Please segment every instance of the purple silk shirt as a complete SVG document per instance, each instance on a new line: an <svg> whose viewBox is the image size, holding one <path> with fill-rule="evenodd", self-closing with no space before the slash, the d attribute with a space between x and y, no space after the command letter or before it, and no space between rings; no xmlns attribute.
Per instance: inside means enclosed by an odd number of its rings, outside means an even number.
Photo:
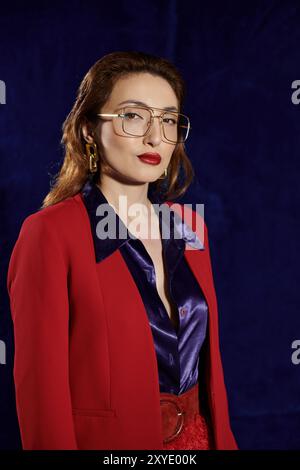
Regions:
<svg viewBox="0 0 300 470"><path fill-rule="evenodd" d="M159 218L159 222L165 265L168 271L169 291L174 303L178 308L179 326L177 332L157 291L155 277L155 269L151 258L142 242L129 232L113 208L108 203L104 195L97 185L89 178L81 190L84 202L89 216L94 243L96 262L101 261L119 249L136 284L146 309L153 337L158 365L160 392L172 393L178 395L184 393L197 383L198 379L199 352L205 340L207 325L208 307L201 289L194 276L184 256L185 243L197 243L193 246L203 249L200 241L185 223L164 203L164 214L169 214L169 219L156 209L160 203L158 196L147 194ZM99 238L97 226L102 219L107 220L108 213L114 217L116 222L116 238ZM166 230L167 220L171 221L170 236L164 239L163 224ZM106 204L106 210L96 214L97 209L100 204ZM175 232L182 234L175 238ZM121 232L122 237L118 236Z"/></svg>

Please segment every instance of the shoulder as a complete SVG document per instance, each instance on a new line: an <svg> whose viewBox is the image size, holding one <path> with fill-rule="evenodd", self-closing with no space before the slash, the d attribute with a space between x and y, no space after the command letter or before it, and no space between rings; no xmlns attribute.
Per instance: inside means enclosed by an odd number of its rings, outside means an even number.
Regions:
<svg viewBox="0 0 300 470"><path fill-rule="evenodd" d="M67 198L65 200L32 213L25 218L22 223L21 230L33 230L37 231L41 230L48 231L58 231L63 232L65 228L70 229L74 224L77 225L84 217L84 210L80 192L75 195Z"/></svg>
<svg viewBox="0 0 300 470"><path fill-rule="evenodd" d="M57 269L70 265L77 252L83 253L85 256L87 252L85 248L89 246L88 217L85 213L80 193L52 206L47 207L29 215L23 220L18 236L11 253L8 271L8 287L13 278L20 269L26 268L27 272L41 268L45 271L53 262Z"/></svg>
<svg viewBox="0 0 300 470"><path fill-rule="evenodd" d="M42 249L43 246L58 246L65 247L76 246L79 240L83 240L88 226L88 217L85 211L80 192L58 203L35 212L27 216L22 222L16 245Z"/></svg>

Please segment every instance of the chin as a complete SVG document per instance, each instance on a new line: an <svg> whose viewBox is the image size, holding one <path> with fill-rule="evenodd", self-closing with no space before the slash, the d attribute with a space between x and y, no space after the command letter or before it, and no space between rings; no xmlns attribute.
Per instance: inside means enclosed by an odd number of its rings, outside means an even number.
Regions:
<svg viewBox="0 0 300 470"><path fill-rule="evenodd" d="M160 175L155 175L157 176L151 176L153 177L150 176L142 178L142 182L147 183L151 183L157 181L157 179L158 179Z"/></svg>
<svg viewBox="0 0 300 470"><path fill-rule="evenodd" d="M160 176L162 172L163 171L158 172L149 170L151 171L135 172L127 176L133 180L140 183L148 183L155 182Z"/></svg>

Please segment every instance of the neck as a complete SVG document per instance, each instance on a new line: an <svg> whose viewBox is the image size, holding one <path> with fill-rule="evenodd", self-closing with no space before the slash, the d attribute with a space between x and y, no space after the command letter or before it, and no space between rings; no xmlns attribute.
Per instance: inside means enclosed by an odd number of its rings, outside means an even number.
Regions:
<svg viewBox="0 0 300 470"><path fill-rule="evenodd" d="M112 178L106 177L96 184L99 187L109 204L113 206L120 217L125 215L123 211L125 208L128 220L135 217L134 215L129 215L128 213L132 205L137 203L141 205L143 217L148 218L149 214L153 210L151 202L148 198L148 189L149 183L139 184L126 184L123 182L118 181ZM127 207L120 208L121 200Z"/></svg>

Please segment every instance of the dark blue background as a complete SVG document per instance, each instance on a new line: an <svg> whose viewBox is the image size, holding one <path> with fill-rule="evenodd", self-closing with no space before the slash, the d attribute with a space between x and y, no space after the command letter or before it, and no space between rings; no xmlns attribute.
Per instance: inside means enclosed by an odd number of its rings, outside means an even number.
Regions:
<svg viewBox="0 0 300 470"><path fill-rule="evenodd" d="M13 333L6 289L6 275L9 258L24 217L37 210L49 189L50 174L56 173L63 158L60 142L62 123L72 106L77 88L89 67L104 54L120 50L140 50L168 58L178 67L186 80L188 92L184 110L190 116L193 129L185 146L198 176L181 202L204 203L219 309L221 349L229 399L232 428L241 449L300 449L300 367L291 363L291 341L300 339L299 234L300 105L291 103L292 82L300 78L300 5L299 1L214 1L162 0L101 2L76 0L72 2L2 2L0 8L0 79L6 81L7 103L0 106L0 133L1 300L0 337L7 345L7 364L0 367L0 449L15 449L21 446L16 414L12 374L13 360Z"/></svg>

